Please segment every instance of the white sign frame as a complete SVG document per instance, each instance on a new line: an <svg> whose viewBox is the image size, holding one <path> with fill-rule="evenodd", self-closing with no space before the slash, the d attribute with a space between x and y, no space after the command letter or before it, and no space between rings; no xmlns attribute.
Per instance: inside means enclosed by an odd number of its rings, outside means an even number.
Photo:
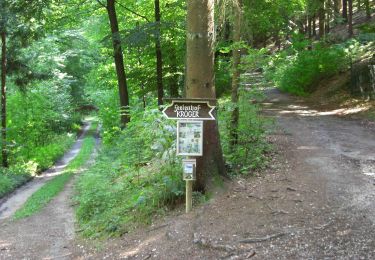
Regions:
<svg viewBox="0 0 375 260"><path fill-rule="evenodd" d="M184 159L183 161L182 159L183 169L183 180L186 181L195 181L196 179L196 159ZM190 171L188 172L186 168L190 167L189 168L191 167L191 173Z"/></svg>
<svg viewBox="0 0 375 260"><path fill-rule="evenodd" d="M184 156L203 156L203 121L182 120L178 120L180 121L177 121L177 140L176 147L177 155ZM190 142L191 145L198 145L195 150L190 152L187 150L192 148L189 148L183 147L183 144L181 144L182 139L189 139L194 140L194 144ZM195 124L199 126L195 129L194 133L188 132L185 131L185 133L181 132L182 126L182 124ZM189 145L188 141L184 141L185 145ZM184 134L186 136L181 136Z"/></svg>

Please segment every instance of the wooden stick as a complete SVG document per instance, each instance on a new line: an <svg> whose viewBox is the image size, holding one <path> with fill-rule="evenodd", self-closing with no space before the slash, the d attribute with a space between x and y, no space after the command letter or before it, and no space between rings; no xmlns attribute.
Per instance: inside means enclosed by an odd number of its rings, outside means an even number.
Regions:
<svg viewBox="0 0 375 260"><path fill-rule="evenodd" d="M192 191L193 181L191 180L187 180L186 183L186 213L189 213L192 209Z"/></svg>

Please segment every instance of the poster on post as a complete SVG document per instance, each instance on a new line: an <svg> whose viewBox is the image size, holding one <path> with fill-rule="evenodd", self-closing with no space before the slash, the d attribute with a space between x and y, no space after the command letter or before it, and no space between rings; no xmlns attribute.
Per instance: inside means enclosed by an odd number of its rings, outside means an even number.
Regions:
<svg viewBox="0 0 375 260"><path fill-rule="evenodd" d="M186 156L203 156L203 121L177 121L177 155Z"/></svg>

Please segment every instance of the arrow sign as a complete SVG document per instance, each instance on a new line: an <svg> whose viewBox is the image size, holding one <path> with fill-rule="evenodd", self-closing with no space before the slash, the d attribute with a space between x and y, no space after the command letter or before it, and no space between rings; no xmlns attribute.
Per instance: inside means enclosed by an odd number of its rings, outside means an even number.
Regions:
<svg viewBox="0 0 375 260"><path fill-rule="evenodd" d="M201 101L183 100L179 100L172 100L172 104L167 107L163 110L163 114L169 119L176 119L180 120L184 119L187 120L191 119L198 120L216 120L212 113L216 107L209 105L209 101Z"/></svg>

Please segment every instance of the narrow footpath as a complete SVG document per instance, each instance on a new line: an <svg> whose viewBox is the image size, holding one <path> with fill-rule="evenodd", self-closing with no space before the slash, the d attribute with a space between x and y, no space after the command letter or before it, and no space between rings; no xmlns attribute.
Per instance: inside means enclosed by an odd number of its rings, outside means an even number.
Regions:
<svg viewBox="0 0 375 260"><path fill-rule="evenodd" d="M56 197L40 212L30 217L15 221L11 219L12 214L23 205L28 198L44 184L55 176L63 173L66 166L76 157L80 150L84 139L92 123L85 124L85 126L81 135L73 146L53 167L42 174L7 197L0 205L0 259L70 259L71 249L75 234L74 225L74 214L71 197L73 193L74 178L70 181L62 192Z"/></svg>

